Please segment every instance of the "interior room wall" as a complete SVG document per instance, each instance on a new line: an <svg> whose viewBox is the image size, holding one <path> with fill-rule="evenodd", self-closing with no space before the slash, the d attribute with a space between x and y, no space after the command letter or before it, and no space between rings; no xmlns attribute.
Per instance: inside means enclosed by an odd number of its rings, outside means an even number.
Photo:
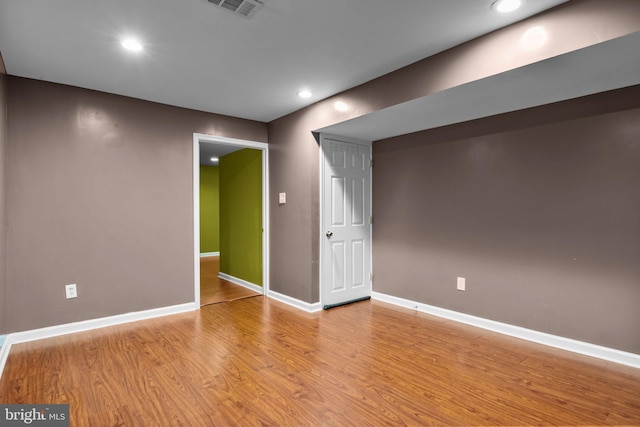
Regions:
<svg viewBox="0 0 640 427"><path fill-rule="evenodd" d="M253 149L243 149L221 157L219 162L220 178L220 272L259 286L263 286L262 217L262 151Z"/></svg>
<svg viewBox="0 0 640 427"><path fill-rule="evenodd" d="M640 31L640 2L633 0L613 0L606 2L595 0L573 0L549 11L438 54L317 103L269 123L270 167L270 214L271 220L270 285L271 289L309 303L319 302L319 153L318 145L311 132L320 128L447 89L638 31ZM549 35L549 42L533 52L518 47L519 39L532 26L543 26ZM287 204L278 205L277 194L281 192L287 192ZM349 108L345 111L337 111L334 107L335 101L343 101Z"/></svg>
<svg viewBox="0 0 640 427"><path fill-rule="evenodd" d="M219 225L220 221L219 206L219 166L214 166L200 165L200 254L207 253L220 252L220 233Z"/></svg>
<svg viewBox="0 0 640 427"><path fill-rule="evenodd" d="M9 224L8 241L10 257L7 291L12 307L6 329L19 330L184 302L191 299L193 274L183 255L172 257L177 250L182 252L192 238L192 218L183 209L182 201L191 199L190 164L191 149L182 146L196 132L267 142L267 129L264 124L155 104L9 76L8 81L8 190L5 199ZM274 290L310 303L319 301L319 149L310 131L469 81L640 30L640 3L634 0L574 0L548 12L427 59L330 98L269 124L271 244L270 286ZM552 42L533 54L521 52L512 48L529 25L545 25ZM62 302L64 283L78 283L79 299ZM30 298L33 294L51 303L49 307L34 307ZM332 105L338 99L350 107L346 112L337 112ZM287 204L278 206L277 193L287 191ZM178 246L166 250L161 240L164 235ZM142 274L158 265L146 282ZM133 299L119 297L134 288ZM168 191L151 182L157 179L158 184L168 182ZM150 284L156 277L161 279L157 290ZM135 161L143 166L137 171Z"/></svg>
<svg viewBox="0 0 640 427"><path fill-rule="evenodd" d="M7 134L7 78L5 73L5 69L1 54L0 55L0 335L6 334L6 321L5 317L7 300L6 295L6 204L5 191L6 185L5 174Z"/></svg>
<svg viewBox="0 0 640 427"><path fill-rule="evenodd" d="M373 146L373 214L375 219L373 237L375 291L514 325L640 354L640 310L640 263L640 190L640 86L635 87L375 142ZM466 278L466 292L456 290L456 277Z"/></svg>
<svg viewBox="0 0 640 427"><path fill-rule="evenodd" d="M194 132L267 142L267 124L175 107L73 87L9 76L8 81L7 211L8 223L7 331L12 332L184 303L193 301L193 211L192 154ZM77 283L78 298L65 300L64 285Z"/></svg>

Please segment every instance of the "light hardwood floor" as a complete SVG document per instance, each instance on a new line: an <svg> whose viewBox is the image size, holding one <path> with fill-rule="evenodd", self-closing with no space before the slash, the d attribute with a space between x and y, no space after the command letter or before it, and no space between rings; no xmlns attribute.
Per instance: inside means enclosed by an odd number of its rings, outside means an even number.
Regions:
<svg viewBox="0 0 640 427"><path fill-rule="evenodd" d="M200 258L201 276L200 297L201 295L201 305L205 305L235 300L243 298L261 295L244 287L240 286L218 277L220 270L220 260L218 256L212 256L210 257L204 257Z"/></svg>
<svg viewBox="0 0 640 427"><path fill-rule="evenodd" d="M13 346L0 382L0 403L70 403L71 426L195 426L262 425L285 426L448 425L640 425L640 370L558 350L373 301L362 302L313 314L305 313L262 296L206 306L196 311Z"/></svg>

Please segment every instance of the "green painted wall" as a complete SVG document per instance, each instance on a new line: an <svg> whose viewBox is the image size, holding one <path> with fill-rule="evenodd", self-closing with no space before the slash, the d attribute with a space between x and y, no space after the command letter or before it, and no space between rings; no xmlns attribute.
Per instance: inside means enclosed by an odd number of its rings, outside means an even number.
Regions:
<svg viewBox="0 0 640 427"><path fill-rule="evenodd" d="M219 167L215 166L208 166L200 165L200 253L220 252L220 228L219 205Z"/></svg>
<svg viewBox="0 0 640 427"><path fill-rule="evenodd" d="M262 151L253 149L244 149L221 157L220 162L220 217L220 271L232 276L260 286L264 285L262 279Z"/></svg>

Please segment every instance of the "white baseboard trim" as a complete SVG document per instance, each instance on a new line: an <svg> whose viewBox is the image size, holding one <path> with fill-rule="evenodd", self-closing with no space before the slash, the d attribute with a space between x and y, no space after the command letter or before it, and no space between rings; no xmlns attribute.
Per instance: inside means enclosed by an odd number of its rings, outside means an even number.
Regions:
<svg viewBox="0 0 640 427"><path fill-rule="evenodd" d="M220 252L208 252L204 253L200 253L200 257L207 257L220 256Z"/></svg>
<svg viewBox="0 0 640 427"><path fill-rule="evenodd" d="M9 351L11 346L7 339L7 335L3 335L0 339L0 377L1 379L3 369L5 364L8 357Z"/></svg>
<svg viewBox="0 0 640 427"><path fill-rule="evenodd" d="M132 322L181 313L198 309L194 302L129 313L59 325L26 331L13 333L7 335L4 344L0 350L0 379L12 345L32 341L85 331Z"/></svg>
<svg viewBox="0 0 640 427"><path fill-rule="evenodd" d="M372 292L372 299L411 309L473 326L560 349L633 367L640 368L640 355L576 340L533 330L462 313L377 292Z"/></svg>
<svg viewBox="0 0 640 427"><path fill-rule="evenodd" d="M225 273L219 272L218 277L222 279L226 280L232 283L242 286L246 288L264 295L265 293L263 287L244 280L227 274Z"/></svg>
<svg viewBox="0 0 640 427"><path fill-rule="evenodd" d="M0 349L0 379L1 379L4 368L11 348L11 344L9 340L5 340L5 341Z"/></svg>
<svg viewBox="0 0 640 427"><path fill-rule="evenodd" d="M317 312L322 310L322 306L320 302L314 303L307 303L302 301L274 291L268 291L268 297L291 306L309 313Z"/></svg>

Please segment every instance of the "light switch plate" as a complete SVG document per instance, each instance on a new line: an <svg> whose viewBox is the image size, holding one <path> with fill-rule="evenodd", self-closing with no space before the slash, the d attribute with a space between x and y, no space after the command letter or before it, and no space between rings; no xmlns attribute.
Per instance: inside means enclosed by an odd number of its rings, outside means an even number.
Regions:
<svg viewBox="0 0 640 427"><path fill-rule="evenodd" d="M283 193L279 193L279 204L286 204L286 193L282 192Z"/></svg>

